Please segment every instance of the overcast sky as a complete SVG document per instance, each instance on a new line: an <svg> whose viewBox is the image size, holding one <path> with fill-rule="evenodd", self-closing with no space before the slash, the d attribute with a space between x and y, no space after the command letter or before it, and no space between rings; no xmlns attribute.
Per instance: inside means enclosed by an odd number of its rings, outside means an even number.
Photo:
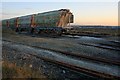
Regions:
<svg viewBox="0 0 120 80"><path fill-rule="evenodd" d="M64 9L70 9L70 10L74 15L74 24L87 25L118 25L118 2L93 2L95 1L91 2L87 2L88 1L84 2L2 2L2 18L0 19L7 19L9 18L21 16L35 13L39 13L53 10Z"/></svg>

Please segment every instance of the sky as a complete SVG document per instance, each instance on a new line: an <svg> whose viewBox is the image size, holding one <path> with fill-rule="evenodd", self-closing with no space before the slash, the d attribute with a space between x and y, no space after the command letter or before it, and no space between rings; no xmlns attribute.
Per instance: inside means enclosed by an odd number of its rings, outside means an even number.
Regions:
<svg viewBox="0 0 120 80"><path fill-rule="evenodd" d="M118 24L118 2L89 2L85 1L87 2L2 2L2 12L0 12L1 15L2 13L2 17L0 17L0 19L8 19L14 17L18 17L20 16L32 14L45 12L54 10L65 9L71 9L69 10L73 13L74 17L74 23L72 24L79 25L104 25L117 26Z"/></svg>

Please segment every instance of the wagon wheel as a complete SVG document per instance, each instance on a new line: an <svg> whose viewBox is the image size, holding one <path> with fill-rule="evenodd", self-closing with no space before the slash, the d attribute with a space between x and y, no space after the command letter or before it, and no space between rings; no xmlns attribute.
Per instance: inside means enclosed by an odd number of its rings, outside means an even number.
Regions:
<svg viewBox="0 0 120 80"><path fill-rule="evenodd" d="M19 30L17 27L15 31L18 32Z"/></svg>

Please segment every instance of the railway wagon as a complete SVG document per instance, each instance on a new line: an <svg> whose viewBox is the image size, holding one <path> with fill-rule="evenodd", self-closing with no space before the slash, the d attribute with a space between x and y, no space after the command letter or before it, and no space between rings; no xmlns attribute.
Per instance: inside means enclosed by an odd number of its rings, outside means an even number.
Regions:
<svg viewBox="0 0 120 80"><path fill-rule="evenodd" d="M17 32L27 31L27 32L31 33L35 33L39 34L42 33L53 34L57 34L61 35L63 31L63 28L70 24L71 23L73 23L73 15L70 11L69 9L59 9L61 10L57 10L41 13L35 14L23 16L14 18L8 19L2 21L2 26L5 26L10 28L16 31Z"/></svg>

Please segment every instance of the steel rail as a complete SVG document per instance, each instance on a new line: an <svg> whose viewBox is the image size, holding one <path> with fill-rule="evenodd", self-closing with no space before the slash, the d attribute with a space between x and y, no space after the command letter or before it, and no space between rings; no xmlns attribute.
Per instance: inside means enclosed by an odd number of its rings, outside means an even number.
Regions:
<svg viewBox="0 0 120 80"><path fill-rule="evenodd" d="M84 55L77 53L72 53L70 52L57 50L43 47L33 45L25 44L18 42L7 40L4 39L3 41L12 42L19 44L25 45L33 47L42 49L51 51L59 53L66 55L72 56L78 58L78 59L83 58L89 60L96 61L109 64L118 65L120 66L120 61L116 60L112 60L104 58L99 57L95 57L86 55Z"/></svg>
<svg viewBox="0 0 120 80"><path fill-rule="evenodd" d="M47 58L43 57L45 58L32 54L29 54L36 57L37 58L39 58L43 60L57 64L61 66L63 66L69 68L78 72L80 72L84 73L88 75L90 75L94 77L106 78L109 79L107 78L112 79L119 79L120 77L111 75L109 74L99 72L92 70L81 67L76 66L71 64L59 61L57 61Z"/></svg>
<svg viewBox="0 0 120 80"><path fill-rule="evenodd" d="M74 65L72 65L72 64L59 61L57 61L47 58L38 56L38 55L33 54L29 53L31 55L36 57L37 58L43 59L43 60L57 64L65 67L69 68L78 72L81 72L95 77L107 78L112 79L119 79L120 77L120 76L116 76L105 73L99 72L94 70L88 69ZM26 44L10 41L6 40L2 40L5 41L9 42L13 43L11 42L24 45ZM31 46L31 47L36 48L35 46ZM28 45L27 44L27 46L28 46ZM29 46L30 46L30 45L29 44ZM37 48L38 48L38 47L37 46ZM48 49L47 48L47 50L48 50ZM53 51L53 50L52 49L52 51ZM57 52L58 52L58 51L57 50Z"/></svg>
<svg viewBox="0 0 120 80"><path fill-rule="evenodd" d="M96 47L104 49L115 50L116 51L120 51L120 49L117 48L113 48L108 46L108 47L96 45L94 44L89 44L83 43L78 43L82 45L83 45Z"/></svg>

